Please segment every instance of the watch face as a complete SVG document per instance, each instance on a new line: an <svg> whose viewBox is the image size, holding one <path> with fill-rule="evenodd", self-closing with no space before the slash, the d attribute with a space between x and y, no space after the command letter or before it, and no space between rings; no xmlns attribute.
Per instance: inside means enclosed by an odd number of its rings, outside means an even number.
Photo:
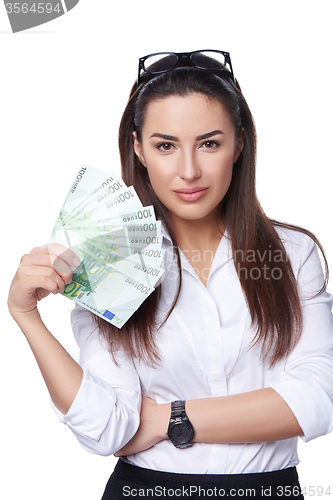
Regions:
<svg viewBox="0 0 333 500"><path fill-rule="evenodd" d="M191 441L193 438L194 433L191 424L186 422L175 422L170 426L168 434L171 440L178 444L185 444Z"/></svg>

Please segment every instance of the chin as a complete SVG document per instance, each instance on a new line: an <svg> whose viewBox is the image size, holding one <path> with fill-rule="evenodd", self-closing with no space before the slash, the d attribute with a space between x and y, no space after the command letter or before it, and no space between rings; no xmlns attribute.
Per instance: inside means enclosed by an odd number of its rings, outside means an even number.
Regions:
<svg viewBox="0 0 333 500"><path fill-rule="evenodd" d="M198 221L204 219L209 216L213 212L203 212L197 213L199 212L193 213L183 213L186 211L179 213L177 213L173 212L172 215L177 218L186 221Z"/></svg>

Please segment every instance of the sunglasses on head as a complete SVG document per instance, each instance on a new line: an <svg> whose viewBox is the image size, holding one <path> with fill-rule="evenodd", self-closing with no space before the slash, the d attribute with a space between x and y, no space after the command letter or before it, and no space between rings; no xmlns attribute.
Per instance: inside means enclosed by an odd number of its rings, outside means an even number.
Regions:
<svg viewBox="0 0 333 500"><path fill-rule="evenodd" d="M230 54L227 52L216 50L196 50L198 51L177 53L169 52L161 52L147 55L139 59L138 77L137 82L137 88L141 82L141 72L151 75L157 75L171 71L178 67L183 57L187 59L194 68L202 70L214 72L221 70L228 64L233 80L235 81L231 63Z"/></svg>

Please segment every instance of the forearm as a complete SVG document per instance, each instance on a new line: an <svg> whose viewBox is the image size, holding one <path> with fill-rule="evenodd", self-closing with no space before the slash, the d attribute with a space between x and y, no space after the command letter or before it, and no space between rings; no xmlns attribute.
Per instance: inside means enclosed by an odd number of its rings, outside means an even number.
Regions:
<svg viewBox="0 0 333 500"><path fill-rule="evenodd" d="M189 400L185 404L186 412L194 428L194 442L215 443L244 443L263 442L287 439L293 437L303 435L302 430L289 407L281 397L271 387L229 396ZM161 420L159 435L164 440L170 417L170 404L157 405L156 414Z"/></svg>
<svg viewBox="0 0 333 500"><path fill-rule="evenodd" d="M239 443L262 442L281 440L302 435L302 430L290 409L283 399L271 387L225 397L190 400L186 402L186 412L195 430L194 441L209 443Z"/></svg>
<svg viewBox="0 0 333 500"><path fill-rule="evenodd" d="M55 405L62 413L66 414L75 398L81 384L83 376L83 372L80 366L61 345L49 331L45 326L40 317L37 308L30 313L15 315L14 318L24 334L31 348L50 394L52 400Z"/></svg>

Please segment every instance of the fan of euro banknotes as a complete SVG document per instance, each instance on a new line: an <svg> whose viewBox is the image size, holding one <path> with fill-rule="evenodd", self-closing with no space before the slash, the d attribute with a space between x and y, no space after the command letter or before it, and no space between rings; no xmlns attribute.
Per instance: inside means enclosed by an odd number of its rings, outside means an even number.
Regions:
<svg viewBox="0 0 333 500"><path fill-rule="evenodd" d="M152 292L163 275L164 271L160 266L163 256L161 230L161 222L156 220L153 206L143 207L133 187L127 187L120 177L112 173L107 173L87 165L82 165L67 195L53 229L50 241L62 244L75 252L81 259L80 265L73 270L72 282L66 286L63 295L91 311L120 329Z"/></svg>

